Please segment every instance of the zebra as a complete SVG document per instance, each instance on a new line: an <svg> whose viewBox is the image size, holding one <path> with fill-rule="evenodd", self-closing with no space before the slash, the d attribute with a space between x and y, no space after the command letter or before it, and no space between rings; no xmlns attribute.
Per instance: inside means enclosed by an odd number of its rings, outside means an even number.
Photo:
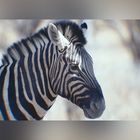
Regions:
<svg viewBox="0 0 140 140"><path fill-rule="evenodd" d="M83 29L86 24L79 25L75 22L67 20L69 21L57 21L50 23L45 27L41 29L37 32L15 43L8 48L2 59L2 63L0 67L0 116L1 120L41 120L53 104L55 100L58 95L67 99L81 108L87 118L94 119L101 116L105 109L105 100L102 91L101 87L96 79L93 68L93 63L92 58L86 50L87 41L84 34Z"/></svg>

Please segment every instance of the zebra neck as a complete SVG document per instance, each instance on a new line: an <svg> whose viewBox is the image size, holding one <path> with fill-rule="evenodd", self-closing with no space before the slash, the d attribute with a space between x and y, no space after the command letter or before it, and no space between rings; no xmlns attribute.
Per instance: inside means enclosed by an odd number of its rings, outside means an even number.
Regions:
<svg viewBox="0 0 140 140"><path fill-rule="evenodd" d="M47 110L51 107L55 100L57 96L53 91L50 84L49 77L49 71L48 73L50 62L51 64L51 60L49 55L51 42L47 36L40 34L38 34L26 39L24 39L20 42L14 44L7 50L7 54L4 57L3 62L3 66L0 70L0 78L1 84L0 93L2 93L0 98L4 100L1 104L3 104L3 110L6 110L7 114L2 114L4 119L16 119L20 120L25 119L40 119L45 115Z"/></svg>

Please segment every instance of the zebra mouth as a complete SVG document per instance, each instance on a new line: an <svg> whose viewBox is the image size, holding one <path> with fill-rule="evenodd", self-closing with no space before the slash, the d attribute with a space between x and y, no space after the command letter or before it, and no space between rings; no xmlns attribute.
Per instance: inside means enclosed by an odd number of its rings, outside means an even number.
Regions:
<svg viewBox="0 0 140 140"><path fill-rule="evenodd" d="M90 104L90 108L88 108L85 106L83 106L83 110L86 117L91 119L95 119L101 116L103 113L105 109L105 105L103 101L97 103L91 102Z"/></svg>
<svg viewBox="0 0 140 140"><path fill-rule="evenodd" d="M97 113L91 109L86 109L88 108L83 107L84 115L88 118L93 119L97 118L95 114Z"/></svg>

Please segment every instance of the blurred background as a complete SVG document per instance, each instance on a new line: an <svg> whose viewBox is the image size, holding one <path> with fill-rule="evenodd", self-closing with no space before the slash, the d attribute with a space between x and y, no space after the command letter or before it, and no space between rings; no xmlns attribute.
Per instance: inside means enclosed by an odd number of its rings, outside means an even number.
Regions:
<svg viewBox="0 0 140 140"><path fill-rule="evenodd" d="M87 37L88 44L85 46L93 59L95 75L102 88L106 103L106 109L101 117L95 120L136 120L140 119L140 65L140 20L73 20L78 23L86 22L88 26L88 29L85 33ZM24 38L36 32L41 28L47 26L48 23L55 20L0 20L0 58L8 46L10 46L14 42L18 41L22 38ZM58 96L54 104L47 113L43 120L91 120L84 117L82 110L65 99Z"/></svg>

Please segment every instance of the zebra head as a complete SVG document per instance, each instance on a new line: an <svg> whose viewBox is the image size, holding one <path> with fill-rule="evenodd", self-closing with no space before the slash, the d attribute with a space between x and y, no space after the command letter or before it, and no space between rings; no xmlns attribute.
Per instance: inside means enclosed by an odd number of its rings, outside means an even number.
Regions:
<svg viewBox="0 0 140 140"><path fill-rule="evenodd" d="M54 44L54 46L52 46L56 48L56 53L55 53L53 58L55 58L52 63L51 70L50 68L51 74L50 72L51 85L54 92L65 98L66 98L83 109L85 116L89 118L96 118L100 116L103 112L105 108L105 103L101 88L95 77L93 67L92 59L91 57L86 50L84 46L86 44L86 40L83 34L82 27L78 26L76 23L70 22L58 22L60 23L51 24L50 22L48 29L49 35Z"/></svg>

